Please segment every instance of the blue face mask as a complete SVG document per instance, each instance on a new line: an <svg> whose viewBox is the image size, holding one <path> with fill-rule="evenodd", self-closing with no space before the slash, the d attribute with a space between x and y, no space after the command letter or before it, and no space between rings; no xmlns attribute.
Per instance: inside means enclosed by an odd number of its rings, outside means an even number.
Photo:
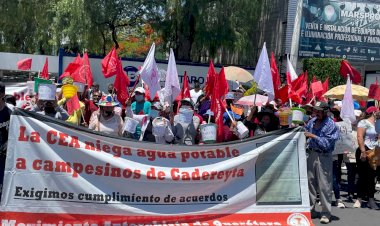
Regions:
<svg viewBox="0 0 380 226"><path fill-rule="evenodd" d="M153 118L155 118L159 116L159 111L155 110L156 109L151 109L150 113L150 117Z"/></svg>

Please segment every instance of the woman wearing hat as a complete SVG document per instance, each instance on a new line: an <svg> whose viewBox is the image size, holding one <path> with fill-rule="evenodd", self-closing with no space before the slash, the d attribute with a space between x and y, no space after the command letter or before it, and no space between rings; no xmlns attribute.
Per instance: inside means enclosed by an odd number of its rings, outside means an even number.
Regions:
<svg viewBox="0 0 380 226"><path fill-rule="evenodd" d="M181 100L181 106L179 110L179 113L173 117L171 117L171 123L174 127L173 126L173 131L175 135L175 142L178 143L188 145L194 145L196 142L196 138L198 134L198 128L201 122L200 118L194 115L194 106L190 98L185 98ZM192 116L189 121L185 121L185 115L188 115L186 116L192 115Z"/></svg>
<svg viewBox="0 0 380 226"><path fill-rule="evenodd" d="M379 210L379 208L374 200L375 188L375 180L376 172L370 165L367 156L367 151L370 150L375 149L378 144L378 140L379 136L375 129L375 124L376 114L379 110L374 106L370 106L365 112L365 119L361 120L358 124L357 129L357 136L359 147L356 151L356 157L357 169L359 177L358 184L358 198L355 203L353 207L356 208L360 208L362 199L368 196L368 201L367 206L372 209Z"/></svg>
<svg viewBox="0 0 380 226"><path fill-rule="evenodd" d="M273 131L277 129L279 125L275 119L276 116L274 114L272 110L268 109L263 109L262 111L258 113L257 117L258 121L258 124L254 132L254 136L265 134L265 133Z"/></svg>
<svg viewBox="0 0 380 226"><path fill-rule="evenodd" d="M106 95L108 96L103 96L99 102L98 101L99 111L94 112L91 117L90 122L89 129L117 136L122 136L123 122L121 117L114 112L114 107L118 105L119 103L114 101L114 100L111 95Z"/></svg>

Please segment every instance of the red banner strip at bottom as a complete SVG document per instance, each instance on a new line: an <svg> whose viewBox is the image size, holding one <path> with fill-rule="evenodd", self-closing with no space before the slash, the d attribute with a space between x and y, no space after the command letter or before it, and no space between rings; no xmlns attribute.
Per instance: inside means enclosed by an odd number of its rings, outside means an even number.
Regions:
<svg viewBox="0 0 380 226"><path fill-rule="evenodd" d="M312 225L310 212L296 213L260 213L240 214L218 215L214 214L204 215L174 216L130 216L108 215L95 215L63 214L41 213L9 212L0 212L1 226L20 226L29 225L42 226L48 224L51 226L133 226L149 226L153 225L164 226L188 226L192 225L197 226L210 226L208 225L219 226L230 225L234 226L249 225L253 226L260 225Z"/></svg>

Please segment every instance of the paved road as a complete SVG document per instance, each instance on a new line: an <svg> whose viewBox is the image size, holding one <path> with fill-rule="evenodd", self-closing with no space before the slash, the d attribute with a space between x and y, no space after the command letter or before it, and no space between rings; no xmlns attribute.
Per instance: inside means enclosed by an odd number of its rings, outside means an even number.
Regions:
<svg viewBox="0 0 380 226"><path fill-rule="evenodd" d="M352 207L354 203L346 202L346 197L347 193L344 191L346 186L346 175L343 175L342 180L342 190L341 194L342 198L346 205L346 209L341 209L333 206L332 211L332 215L331 222L327 225L336 226L380 226L380 211L373 210L366 207L366 203L363 202L362 208L358 209ZM375 198L380 208L380 192L375 193ZM317 226L322 225L326 225L320 223L318 219L313 219L313 223ZM320 211L320 207L318 206L316 211ZM343 174L345 173L343 170Z"/></svg>

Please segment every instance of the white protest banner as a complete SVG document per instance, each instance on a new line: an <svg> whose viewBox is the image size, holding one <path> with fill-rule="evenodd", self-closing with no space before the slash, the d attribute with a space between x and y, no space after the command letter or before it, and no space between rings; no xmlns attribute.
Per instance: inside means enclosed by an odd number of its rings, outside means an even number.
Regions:
<svg viewBox="0 0 380 226"><path fill-rule="evenodd" d="M25 84L24 84L20 86L6 86L6 91L5 89L7 95L13 95L16 99L16 106L19 107L20 107L30 100L28 88L29 87Z"/></svg>
<svg viewBox="0 0 380 226"><path fill-rule="evenodd" d="M335 148L333 152L333 155L347 153L351 153L355 151L354 148L356 147L355 142L356 137L354 138L353 136L351 123L348 121L341 121L335 123L339 130L340 130L339 137L335 144Z"/></svg>
<svg viewBox="0 0 380 226"><path fill-rule="evenodd" d="M164 145L132 141L94 132L41 115L16 109L11 118L3 193L1 202L0 215L2 225L60 225L64 226L81 225L102 225L106 226L119 225L267 225L311 225L306 169L305 138L299 129L280 130L254 139L215 145L183 146Z"/></svg>

